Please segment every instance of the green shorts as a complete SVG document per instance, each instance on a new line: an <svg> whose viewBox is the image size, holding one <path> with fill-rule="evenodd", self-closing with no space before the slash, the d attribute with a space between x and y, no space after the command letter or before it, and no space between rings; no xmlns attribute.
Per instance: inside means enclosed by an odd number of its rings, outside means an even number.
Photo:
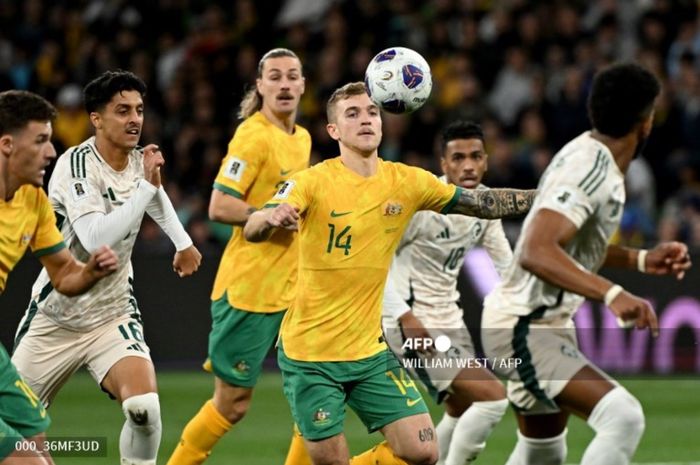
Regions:
<svg viewBox="0 0 700 465"><path fill-rule="evenodd" d="M14 451L16 442L24 438L28 438L43 432L50 426L50 419L42 403L29 387L21 378L13 365L5 349L0 344L0 462Z"/></svg>
<svg viewBox="0 0 700 465"><path fill-rule="evenodd" d="M278 336L281 323L284 315L284 311L272 313L259 313L236 309L229 304L226 293L222 297L211 304L212 324L212 329L209 336L208 351L209 360L205 364L205 369L209 369L219 378L234 386L247 387L254 387L261 372L264 359Z"/></svg>
<svg viewBox="0 0 700 465"><path fill-rule="evenodd" d="M416 385L399 363L391 351L387 350L362 360L345 362L309 362L292 360L287 357L280 342L278 349L278 363L282 371L284 393L290 405L293 417L303 437L309 440L320 440L340 434L343 430L346 403L354 410L370 433L375 431L401 418L429 412Z"/></svg>

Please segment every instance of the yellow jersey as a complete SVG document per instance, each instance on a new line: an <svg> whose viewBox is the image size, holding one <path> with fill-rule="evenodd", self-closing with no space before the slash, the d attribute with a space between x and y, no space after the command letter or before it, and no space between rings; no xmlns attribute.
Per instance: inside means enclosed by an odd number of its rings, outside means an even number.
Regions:
<svg viewBox="0 0 700 465"><path fill-rule="evenodd" d="M223 161L213 186L217 190L241 199L256 208L261 208L290 176L308 167L311 148L310 133L297 124L293 134L289 134L276 126L261 113L257 112L244 121L237 129L228 147L228 152ZM297 279L297 259L298 253L297 234L291 231L279 234L271 241L260 243L250 243L245 240L241 227L234 227L220 262L211 296L212 300L218 300L226 291L229 304L235 308L248 311L269 313L287 309L292 300Z"/></svg>
<svg viewBox="0 0 700 465"><path fill-rule="evenodd" d="M23 256L28 246L35 256L39 257L57 252L65 247L62 236L56 225L56 218L53 210L43 189L29 185L24 185L17 190L10 202L0 198L0 294L4 291L9 273Z"/></svg>
<svg viewBox="0 0 700 465"><path fill-rule="evenodd" d="M394 252L414 213L419 210L448 212L457 200L459 191L456 186L443 183L434 175L420 168L379 160L376 173L365 178L348 169L338 157L319 164L296 175L283 186L268 205L287 203L299 209L301 217L299 225L299 280L295 298L284 318L281 328L281 337L286 355L292 359L304 361L355 361L374 355L386 348L381 331L381 305L385 281Z"/></svg>

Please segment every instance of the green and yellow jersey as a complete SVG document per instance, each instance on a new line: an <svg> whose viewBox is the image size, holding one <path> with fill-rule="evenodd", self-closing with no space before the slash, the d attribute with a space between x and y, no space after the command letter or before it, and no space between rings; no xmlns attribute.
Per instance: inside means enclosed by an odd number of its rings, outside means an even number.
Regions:
<svg viewBox="0 0 700 465"><path fill-rule="evenodd" d="M56 225L56 218L53 210L44 191L40 188L29 185L24 185L17 190L10 202L0 198L0 294L4 291L8 275L23 256L28 246L37 257L60 251L65 246L63 238Z"/></svg>
<svg viewBox="0 0 700 465"><path fill-rule="evenodd" d="M301 216L299 231L299 280L295 298L282 323L281 336L285 353L291 359L303 361L354 361L375 355L386 348L381 331L381 303L387 273L395 250L413 214L419 210L449 211L458 198L457 186L444 184L431 173L418 168L380 160L375 175L365 178L345 167L339 157L326 161L300 173L285 183L268 206L286 203L299 209ZM271 238L283 232L278 230Z"/></svg>
<svg viewBox="0 0 700 465"><path fill-rule="evenodd" d="M241 199L258 209L294 174L308 167L311 147L311 137L305 129L296 124L294 134L289 134L274 125L262 113L258 112L244 121L237 129L229 145L213 187L225 193ZM219 300L226 291L229 304L238 309L254 312L276 312L288 308L293 298L297 276L297 258L298 254L297 233L287 232L276 235L273 240L261 243L246 242L240 227L235 227L221 259L211 296L212 300Z"/></svg>

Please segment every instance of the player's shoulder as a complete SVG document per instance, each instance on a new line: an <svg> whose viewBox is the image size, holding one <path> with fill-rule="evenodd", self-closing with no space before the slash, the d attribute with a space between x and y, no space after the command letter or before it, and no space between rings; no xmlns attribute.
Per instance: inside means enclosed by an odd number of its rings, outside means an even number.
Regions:
<svg viewBox="0 0 700 465"><path fill-rule="evenodd" d="M604 159L612 158L609 148L599 141L592 137L590 132L586 131L566 144L554 157L552 161L553 164L563 167L565 163L569 165L569 169L574 169L576 164L581 163L594 162ZM575 163L566 163L569 160L575 160Z"/></svg>
<svg viewBox="0 0 700 465"><path fill-rule="evenodd" d="M253 139L265 141L269 139L270 126L273 124L261 113L257 112L252 115L241 122L236 129L231 142L237 142Z"/></svg>
<svg viewBox="0 0 700 465"><path fill-rule="evenodd" d="M34 207L40 204L44 201L48 201L45 193L42 188L29 184L24 184L15 192L15 200L21 202L19 203L25 206L30 207L30 211L32 211Z"/></svg>
<svg viewBox="0 0 700 465"><path fill-rule="evenodd" d="M410 165L400 162L389 161L380 159L380 162L382 166L382 170L393 175L403 179L418 178L438 179L436 175L420 167Z"/></svg>
<svg viewBox="0 0 700 465"><path fill-rule="evenodd" d="M73 178L87 178L87 173L92 165L101 163L94 144L94 135L80 144L69 148L62 154L58 157L54 171L54 175L65 176Z"/></svg>

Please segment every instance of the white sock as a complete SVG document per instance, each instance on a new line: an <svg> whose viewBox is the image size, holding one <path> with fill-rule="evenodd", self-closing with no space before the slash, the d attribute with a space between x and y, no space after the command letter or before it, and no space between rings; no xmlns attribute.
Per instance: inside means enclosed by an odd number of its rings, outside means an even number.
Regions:
<svg viewBox="0 0 700 465"><path fill-rule="evenodd" d="M566 429L559 435L552 438L537 439L525 437L518 431L518 441L506 465L559 465L563 464L566 458L567 452L566 437L567 431Z"/></svg>
<svg viewBox="0 0 700 465"><path fill-rule="evenodd" d="M134 396L127 399L121 404L126 418L120 437L120 447L121 465L155 465L162 432L158 394L154 393L149 393L141 395Z"/></svg>
<svg viewBox="0 0 700 465"><path fill-rule="evenodd" d="M460 416L454 431L447 456L446 465L463 465L473 462L481 451L485 448L486 442L493 429L501 419L508 406L508 402L505 398L500 400L475 402Z"/></svg>
<svg viewBox="0 0 700 465"><path fill-rule="evenodd" d="M445 413L436 427L436 432L439 450L439 458L436 465L444 465L447 457L453 433L460 417L453 417L446 413Z"/></svg>
<svg viewBox="0 0 700 465"><path fill-rule="evenodd" d="M617 387L610 391L598 402L589 416L588 423L597 434L587 448L582 458L581 465L628 465L638 445L644 430L645 424L642 408L638 400L622 387Z"/></svg>

